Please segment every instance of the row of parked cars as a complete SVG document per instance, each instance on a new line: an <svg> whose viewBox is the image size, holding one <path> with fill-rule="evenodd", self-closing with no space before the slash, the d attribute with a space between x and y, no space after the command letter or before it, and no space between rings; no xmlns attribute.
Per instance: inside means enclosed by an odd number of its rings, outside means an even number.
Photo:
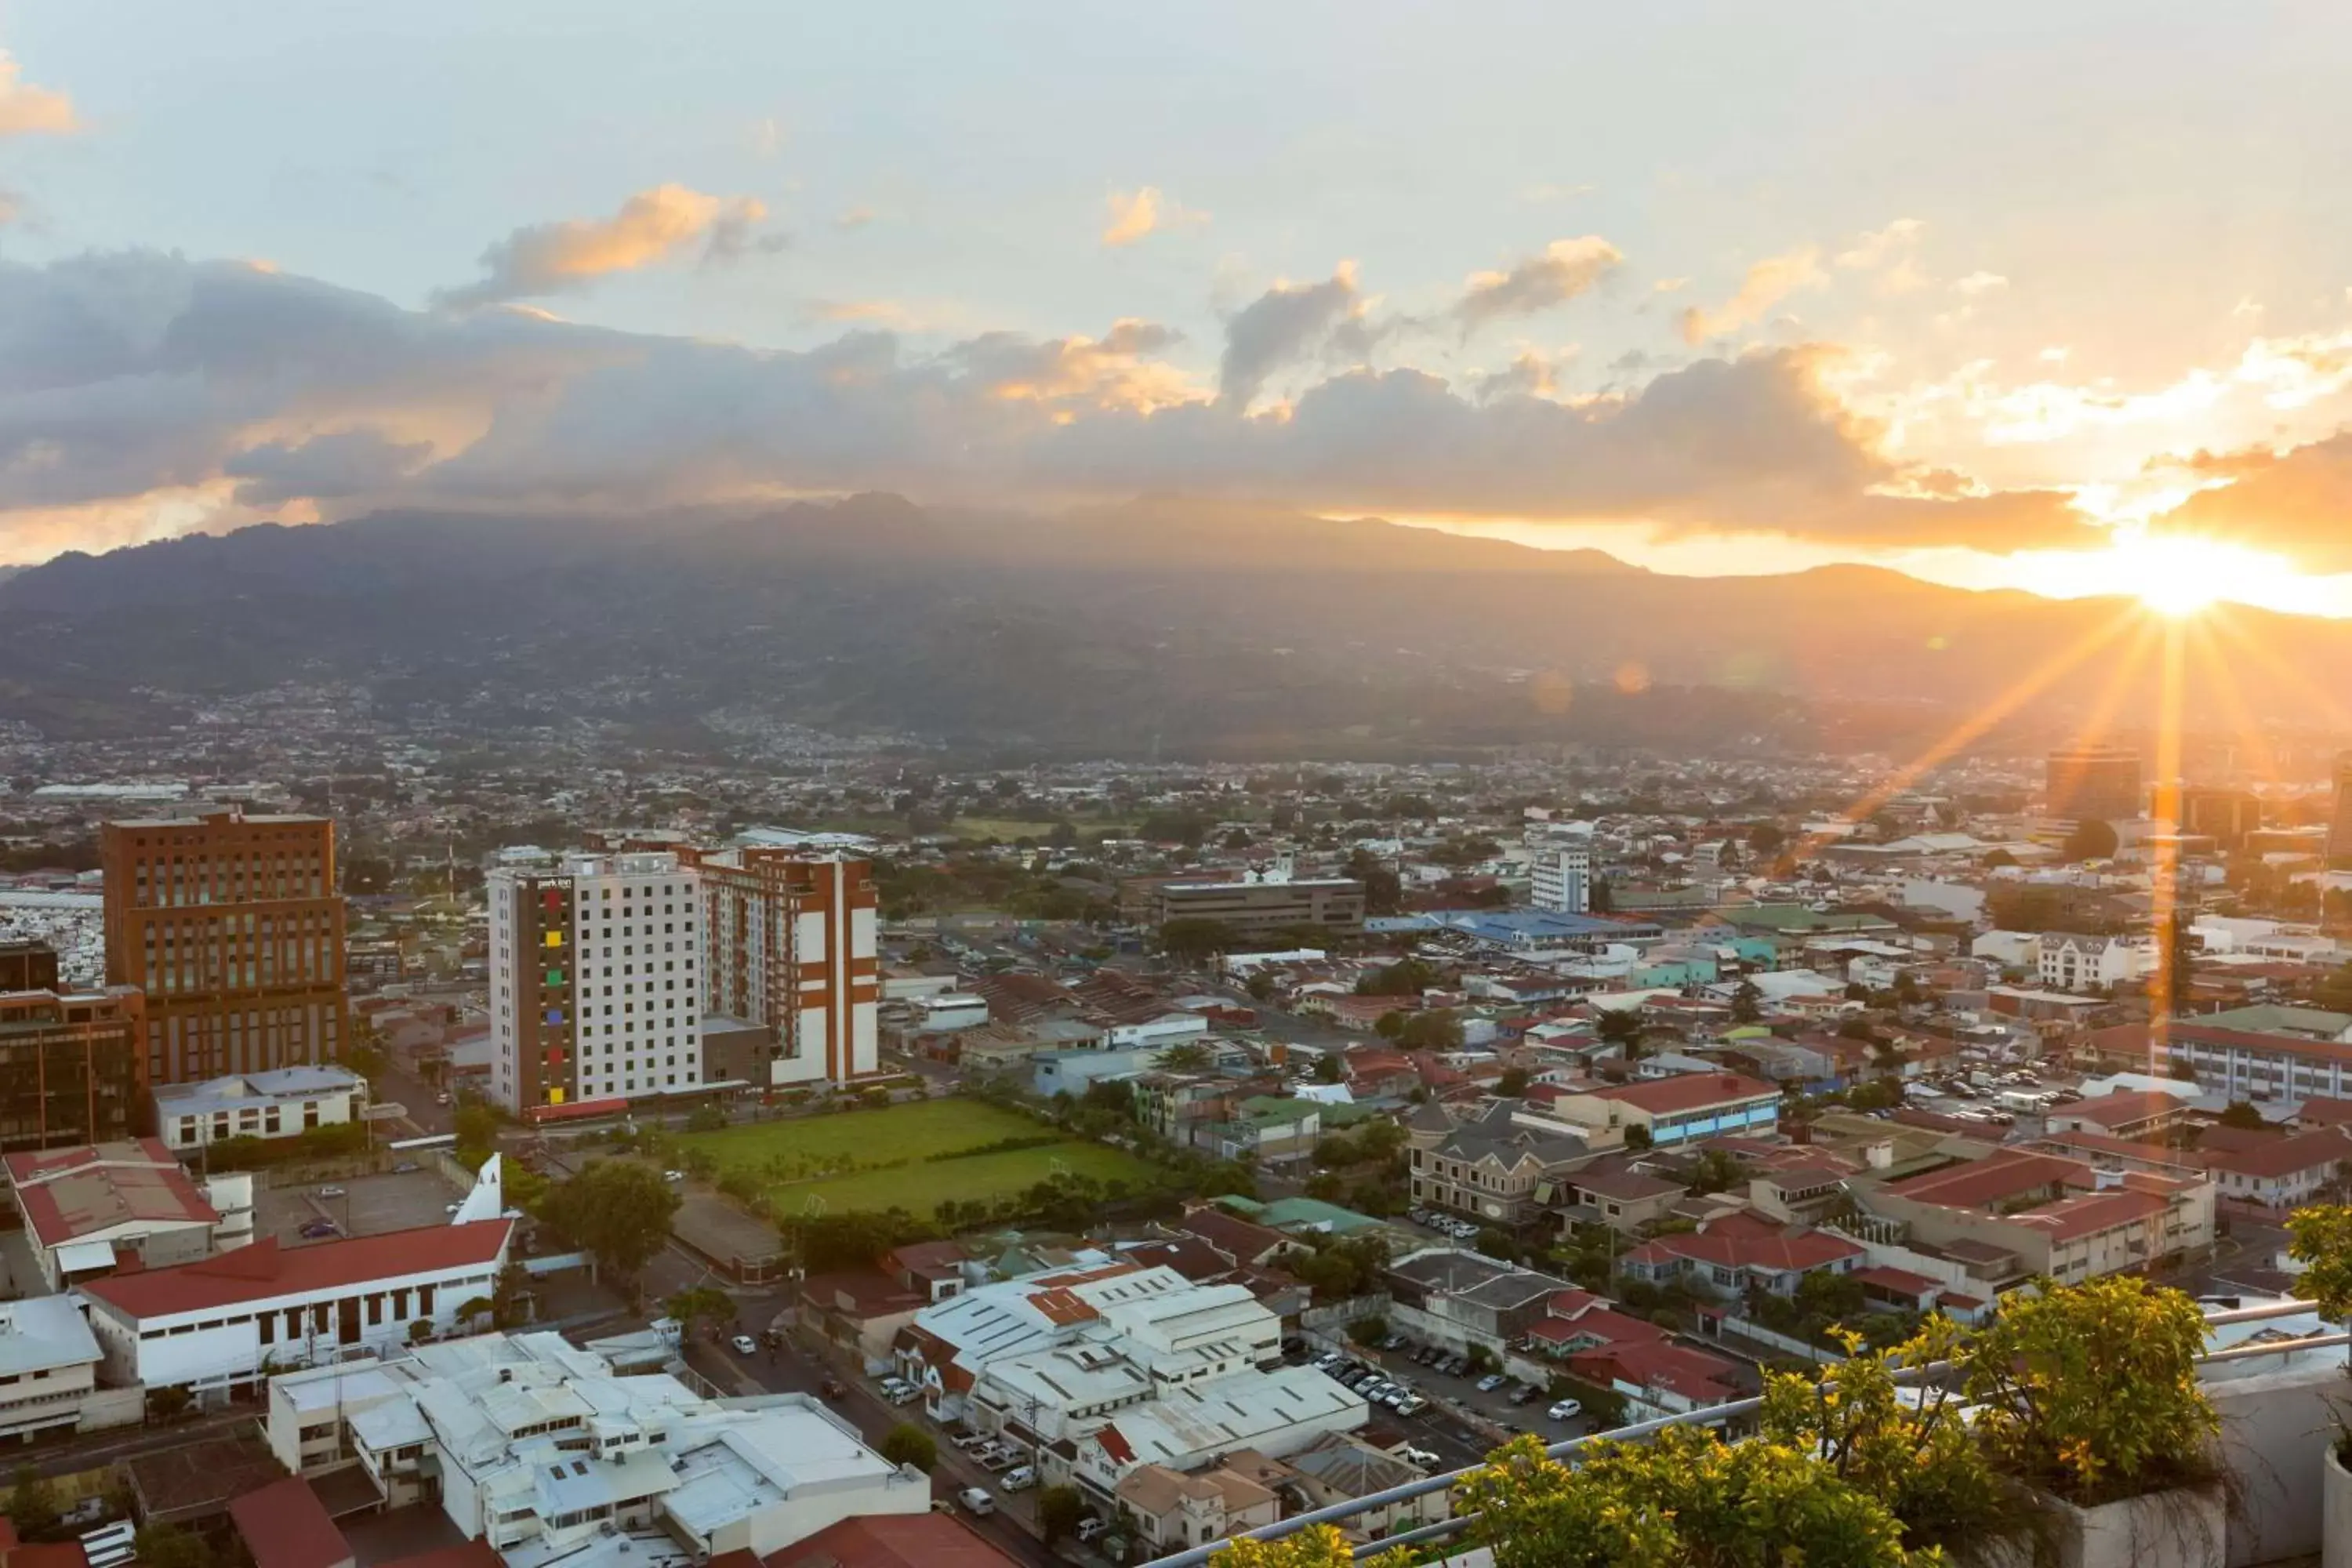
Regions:
<svg viewBox="0 0 2352 1568"><path fill-rule="evenodd" d="M1461 1240L1467 1240L1476 1237L1481 1227L1477 1224L1439 1210L1415 1208L1409 1211L1408 1216L1412 1221Z"/></svg>
<svg viewBox="0 0 2352 1568"><path fill-rule="evenodd" d="M901 1405L921 1398L923 1394L919 1387L892 1374L879 1380L877 1386L887 1402L893 1405Z"/></svg>
<svg viewBox="0 0 2352 1568"><path fill-rule="evenodd" d="M1381 1369L1365 1364L1334 1352L1327 1353L1314 1363L1318 1369L1366 1400L1370 1404L1382 1405L1402 1416L1412 1416L1427 1408L1429 1401L1403 1382L1389 1378Z"/></svg>
<svg viewBox="0 0 2352 1568"><path fill-rule="evenodd" d="M1406 1352L1413 1361L1446 1376L1464 1376L1474 1369L1468 1355L1434 1345L1414 1345L1402 1335L1392 1333L1381 1342L1382 1350ZM1473 1385L1477 1393L1488 1394L1508 1389L1507 1398L1513 1405L1525 1405L1541 1398L1545 1391L1537 1385L1518 1383L1500 1373L1490 1373L1479 1378ZM1565 1421L1582 1415L1580 1402L1564 1398L1549 1406L1547 1414L1553 1420Z"/></svg>
<svg viewBox="0 0 2352 1568"><path fill-rule="evenodd" d="M991 1473L1002 1473L1001 1484L1008 1492L1025 1489L1036 1483L1035 1472L1020 1449L995 1437L970 1431L950 1431L948 1440Z"/></svg>

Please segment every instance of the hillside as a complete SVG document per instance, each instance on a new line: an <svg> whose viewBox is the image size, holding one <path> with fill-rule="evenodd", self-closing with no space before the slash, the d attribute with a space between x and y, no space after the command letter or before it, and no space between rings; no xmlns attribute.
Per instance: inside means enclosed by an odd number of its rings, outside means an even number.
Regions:
<svg viewBox="0 0 2352 1568"><path fill-rule="evenodd" d="M379 703L463 711L490 724L550 712L633 720L750 711L838 728L908 730L947 740L1107 751L1158 745L1255 752L1381 741L1444 747L1568 739L1690 742L1764 730L1801 741L1829 706L1916 712L1922 726L2007 691L2107 623L2125 623L2116 647L2149 646L2160 625L2128 605L1950 590L1874 568L1839 567L1775 577L1686 578L1643 572L1594 552L1549 552L1372 521L1349 522L1161 499L1054 517L926 510L887 495L750 515L679 514L624 521L388 512L330 527L264 527L57 560L0 581L0 712L60 734L136 731L204 700L293 681L365 683ZM2231 623L2276 653L2276 662L2191 660L2189 703L2215 723L2237 709L2319 723L2313 697L2352 674L2352 626L2233 611ZM2104 658L2049 684L2029 712L2055 724L2118 691L2126 716L2153 692L2156 660Z"/></svg>

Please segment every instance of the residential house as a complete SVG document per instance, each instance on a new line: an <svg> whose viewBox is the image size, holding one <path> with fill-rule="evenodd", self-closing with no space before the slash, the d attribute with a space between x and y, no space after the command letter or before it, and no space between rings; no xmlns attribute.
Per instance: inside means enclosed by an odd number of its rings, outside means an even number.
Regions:
<svg viewBox="0 0 2352 1568"><path fill-rule="evenodd" d="M1643 1168L1638 1163L1622 1156L1606 1156L1561 1178L1562 1219L1564 1224L1599 1224L1632 1235L1666 1216L1686 1190L1685 1183Z"/></svg>
<svg viewBox="0 0 2352 1568"><path fill-rule="evenodd" d="M1441 1344L1459 1352L1480 1348L1498 1360L1525 1341L1534 1325L1549 1314L1548 1303L1559 1292L1572 1289L1567 1281L1459 1248L1433 1247L1392 1260L1382 1273L1392 1302L1388 1316L1392 1327L1424 1343Z"/></svg>
<svg viewBox="0 0 2352 1568"><path fill-rule="evenodd" d="M1223 1467L1191 1474L1159 1464L1139 1465L1119 1479L1113 1489L1118 1513L1156 1557L1211 1542L1276 1521L1282 1510L1274 1490Z"/></svg>
<svg viewBox="0 0 2352 1568"><path fill-rule="evenodd" d="M2102 991L2136 981L2154 967L2153 949L2142 939L2046 931L2035 942L2035 962L2040 984L2048 989L2077 993Z"/></svg>
<svg viewBox="0 0 2352 1568"><path fill-rule="evenodd" d="M1791 1299L1807 1275L1848 1273L1864 1265L1866 1255L1860 1244L1832 1231L1801 1225L1783 1225L1752 1212L1738 1211L1703 1222L1696 1231L1658 1237L1626 1252L1617 1262L1624 1277L1660 1285L1679 1279L1696 1290L1722 1299L1739 1299L1753 1291Z"/></svg>
<svg viewBox="0 0 2352 1568"><path fill-rule="evenodd" d="M1716 1071L1609 1086L1541 1086L1540 1095L1533 1089L1517 1119L1524 1126L1580 1136L1596 1149L1623 1144L1633 1129L1640 1129L1650 1147L1663 1149L1728 1134L1769 1136L1777 1131L1781 1092L1778 1087L1741 1074Z"/></svg>
<svg viewBox="0 0 2352 1568"><path fill-rule="evenodd" d="M1582 1351L1569 1357L1569 1369L1584 1381L1612 1390L1625 1399L1628 1419L1637 1421L1677 1415L1730 1403L1748 1393L1736 1382L1740 1373L1733 1362L1696 1348L1661 1339L1656 1341L1625 1340Z"/></svg>
<svg viewBox="0 0 2352 1568"><path fill-rule="evenodd" d="M2330 1128L2283 1137L2257 1134L2236 1149L2201 1151L2204 1165L2220 1195L2281 1210L2301 1206L2342 1175L2352 1158L2352 1132Z"/></svg>
<svg viewBox="0 0 2352 1568"><path fill-rule="evenodd" d="M1432 1101L1420 1107L1403 1122L1408 1134L1411 1189L1413 1201L1509 1227L1533 1222L1556 1194L1556 1184L1570 1167L1591 1152L1580 1131L1558 1125L1529 1125L1520 1121L1517 1103L1503 1100L1475 1117L1456 1123L1444 1107Z"/></svg>
<svg viewBox="0 0 2352 1568"><path fill-rule="evenodd" d="M2190 1097L2160 1090L2133 1091L2126 1089L2047 1110L2043 1117L2044 1129L2053 1133L2084 1131L2129 1140L2148 1140L2187 1124L2190 1119Z"/></svg>
<svg viewBox="0 0 2352 1568"><path fill-rule="evenodd" d="M1328 1434L1289 1454L1284 1463L1296 1479L1296 1489L1308 1508L1320 1508L1359 1498L1366 1498L1424 1479L1425 1471L1349 1434ZM1372 1508L1349 1519L1345 1527L1357 1541L1384 1537L1452 1517L1451 1493L1444 1489Z"/></svg>

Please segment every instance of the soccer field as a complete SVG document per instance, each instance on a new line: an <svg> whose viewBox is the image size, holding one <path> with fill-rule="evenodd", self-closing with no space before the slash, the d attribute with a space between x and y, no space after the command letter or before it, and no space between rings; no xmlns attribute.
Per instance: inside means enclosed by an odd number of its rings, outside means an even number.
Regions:
<svg viewBox="0 0 2352 1568"><path fill-rule="evenodd" d="M927 1216L944 1200L989 1202L1023 1191L1059 1171L1144 1186L1158 1173L1153 1164L1118 1150L1075 1138L1047 1145L943 1160L938 1156L1052 1131L1049 1126L1019 1113L973 1100L940 1100L874 1110L743 1126L685 1138L684 1146L706 1151L724 1168L746 1168L763 1176L775 1158L814 1163L845 1159L866 1165L906 1162L811 1179L782 1180L765 1189L769 1207L780 1218L816 1212L837 1213L899 1207Z"/></svg>

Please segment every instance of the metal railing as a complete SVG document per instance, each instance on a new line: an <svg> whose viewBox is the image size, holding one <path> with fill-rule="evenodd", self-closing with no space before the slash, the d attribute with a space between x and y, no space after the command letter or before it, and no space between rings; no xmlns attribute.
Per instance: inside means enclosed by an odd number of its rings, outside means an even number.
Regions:
<svg viewBox="0 0 2352 1568"><path fill-rule="evenodd" d="M1244 1533L1150 1561L1150 1568L1201 1568L1234 1540L1275 1541L1316 1525L1339 1523L1360 1515L1448 1490L1484 1468L1484 1461L1287 1518ZM1545 1454L1556 1460L1568 1460L1591 1443L1636 1441L1680 1426L1719 1424L1760 1411L1764 1400L1759 1395L1549 1444ZM2200 1366L2352 1344L2352 1332L2326 1332L2280 1341L2228 1347L2199 1357ZM1353 1555L1360 1558L1452 1538L1474 1527L1480 1516L1474 1512L1452 1517L1354 1546ZM2316 1303L2294 1300L2210 1313L2206 1321L2216 1328L2313 1313ZM1897 1384L1925 1383L1952 1369L1950 1363L1937 1363L1896 1372Z"/></svg>

